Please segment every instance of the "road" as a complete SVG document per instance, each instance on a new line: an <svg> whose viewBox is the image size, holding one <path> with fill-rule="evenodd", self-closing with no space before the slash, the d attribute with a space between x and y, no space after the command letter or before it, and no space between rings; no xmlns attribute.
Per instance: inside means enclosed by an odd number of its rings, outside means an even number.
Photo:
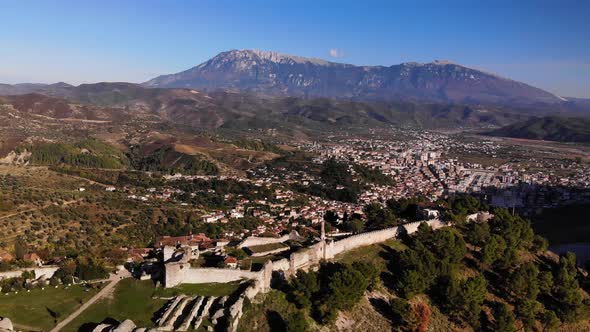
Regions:
<svg viewBox="0 0 590 332"><path fill-rule="evenodd" d="M66 326L75 319L83 312L87 309L93 304L102 298L110 294L119 281L123 279L131 277L131 274L125 270L121 271L117 275L113 274L109 277L110 283L102 289L94 296L86 302L75 311L71 314L65 319L59 322L50 332L57 332Z"/></svg>

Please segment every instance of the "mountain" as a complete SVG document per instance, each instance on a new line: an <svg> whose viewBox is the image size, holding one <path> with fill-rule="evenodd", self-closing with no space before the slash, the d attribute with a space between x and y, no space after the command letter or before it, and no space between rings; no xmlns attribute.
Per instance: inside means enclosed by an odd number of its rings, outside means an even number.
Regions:
<svg viewBox="0 0 590 332"><path fill-rule="evenodd" d="M549 116L547 117L535 118L525 121L512 124L487 133L488 135L497 136L532 139L556 141L569 142L579 142L590 143L590 119L586 118L572 117L567 117Z"/></svg>
<svg viewBox="0 0 590 332"><path fill-rule="evenodd" d="M360 100L403 100L471 104L506 105L526 105L562 103L563 99L550 93L528 85L481 71L445 61L437 61L423 64L413 62L390 66L357 66L289 55L279 53L253 50L233 50L224 52L197 66L179 73L160 76L144 83L145 87L172 88L189 88L209 90L222 89L233 89L271 95L307 97L323 97Z"/></svg>

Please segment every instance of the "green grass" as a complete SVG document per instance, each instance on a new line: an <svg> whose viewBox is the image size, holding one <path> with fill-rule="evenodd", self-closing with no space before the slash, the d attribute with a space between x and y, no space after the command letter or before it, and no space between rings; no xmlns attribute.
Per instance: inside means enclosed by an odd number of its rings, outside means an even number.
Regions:
<svg viewBox="0 0 590 332"><path fill-rule="evenodd" d="M172 288L158 288L153 291L153 296L158 297L170 297L182 294L189 295L214 296L219 297L233 294L240 286L240 282L233 282L231 283L216 283L194 284L182 284Z"/></svg>
<svg viewBox="0 0 590 332"><path fill-rule="evenodd" d="M99 323L108 318L111 318L120 321L127 319L132 319L137 326L144 327L150 327L155 326L151 320L153 315L163 306L166 301L159 299L152 299L152 295L154 291L154 287L151 281L139 281L135 279L125 279L118 284L111 297L103 299L94 304L85 311L61 331L77 331L84 323Z"/></svg>
<svg viewBox="0 0 590 332"><path fill-rule="evenodd" d="M47 287L43 290L39 289L34 289L29 292L21 291L17 294L12 293L8 295L0 294L0 316L10 318L12 322L23 330L40 330L49 331L55 324L55 320L52 316L51 312L56 314L58 320L63 320L91 297L98 291L80 286L73 286L66 289L61 285L59 288Z"/></svg>
<svg viewBox="0 0 590 332"><path fill-rule="evenodd" d="M351 263L358 261L368 262L372 264L382 271L386 269L386 261L381 255L387 255L388 250L400 251L408 248L400 241L392 239L381 243L362 247L351 250L336 256L334 260L344 263Z"/></svg>

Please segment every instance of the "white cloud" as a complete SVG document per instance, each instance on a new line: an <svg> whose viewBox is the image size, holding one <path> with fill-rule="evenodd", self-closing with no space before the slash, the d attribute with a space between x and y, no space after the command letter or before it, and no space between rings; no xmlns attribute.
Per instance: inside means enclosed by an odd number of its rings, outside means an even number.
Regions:
<svg viewBox="0 0 590 332"><path fill-rule="evenodd" d="M338 49L334 48L333 48L329 50L329 54L331 57L338 58L342 58L344 55L342 51Z"/></svg>

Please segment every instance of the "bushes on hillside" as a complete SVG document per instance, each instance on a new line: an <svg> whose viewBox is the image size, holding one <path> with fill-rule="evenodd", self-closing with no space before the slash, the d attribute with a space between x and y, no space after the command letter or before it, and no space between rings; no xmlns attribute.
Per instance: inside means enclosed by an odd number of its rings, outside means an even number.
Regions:
<svg viewBox="0 0 590 332"><path fill-rule="evenodd" d="M375 287L377 280L378 271L369 264L360 263L356 263L352 265L335 263L327 263L322 264L318 272L310 271L311 272L298 271L296 277L290 282L289 298L298 308L310 310L312 317L322 324L330 323L336 320L338 311L344 309L354 306L361 298L366 290L371 287Z"/></svg>

